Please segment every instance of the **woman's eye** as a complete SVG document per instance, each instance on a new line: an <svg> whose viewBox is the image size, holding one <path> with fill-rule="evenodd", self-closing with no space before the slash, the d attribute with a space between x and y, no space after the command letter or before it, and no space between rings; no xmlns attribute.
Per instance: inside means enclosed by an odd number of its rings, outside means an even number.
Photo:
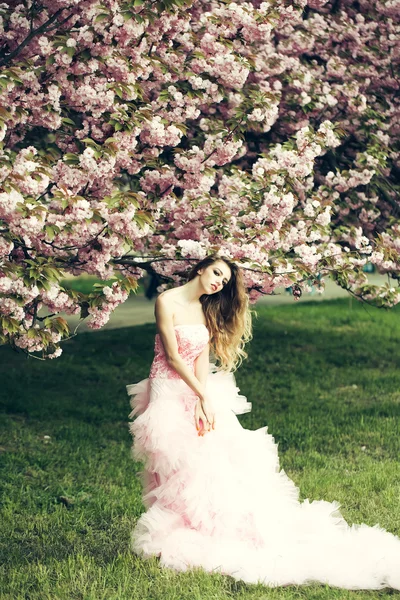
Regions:
<svg viewBox="0 0 400 600"><path fill-rule="evenodd" d="M213 271L215 275L220 276L221 276L221 273L215 270ZM224 279L222 282L223 287L224 286L225 286L227 282Z"/></svg>

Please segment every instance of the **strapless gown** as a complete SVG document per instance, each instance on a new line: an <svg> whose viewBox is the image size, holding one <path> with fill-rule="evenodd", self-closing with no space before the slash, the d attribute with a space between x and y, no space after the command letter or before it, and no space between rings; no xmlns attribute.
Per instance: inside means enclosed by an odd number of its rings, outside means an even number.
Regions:
<svg viewBox="0 0 400 600"><path fill-rule="evenodd" d="M133 436L132 457L144 464L141 473L145 511L139 518L132 533L132 550L144 558L158 556L161 565L181 572L193 567L201 567L209 572L219 572L249 583L261 583L273 587L282 585L318 582L348 589L378 589L385 586L400 589L400 539L377 525L373 527L363 524L349 526L342 516L337 502L299 500L299 490L279 466L277 446L265 427L255 430L244 429L235 415L251 411L251 404L238 392L233 375L210 369L206 386L216 409L216 428L202 437L197 434L194 419L195 394L166 361L161 339L157 334L155 342L155 355L148 379L126 386L131 401L130 430ZM194 369L195 360L208 342L209 334L205 325L178 325L175 329L180 354L190 368Z"/></svg>

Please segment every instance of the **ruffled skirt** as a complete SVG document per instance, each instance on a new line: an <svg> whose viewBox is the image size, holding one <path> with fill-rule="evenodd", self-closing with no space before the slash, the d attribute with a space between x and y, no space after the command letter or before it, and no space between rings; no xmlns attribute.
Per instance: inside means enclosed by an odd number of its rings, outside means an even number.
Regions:
<svg viewBox="0 0 400 600"><path fill-rule="evenodd" d="M219 572L249 583L261 583L272 586L318 582L349 589L378 589L386 586L400 589L400 539L378 526L348 525L342 516L337 502L299 500L299 490L279 466L277 446L265 427L254 431L243 428L235 415L250 411L252 406L239 394L233 375L218 372L209 374L207 386L215 408L216 420L215 429L199 437L194 420L195 395L182 379L146 379L126 387L131 398L130 429L133 436L132 456L145 465L142 473L143 501L147 510L140 517L132 534L133 551L144 557L159 556L161 565L181 572L192 567L201 567L210 572Z"/></svg>

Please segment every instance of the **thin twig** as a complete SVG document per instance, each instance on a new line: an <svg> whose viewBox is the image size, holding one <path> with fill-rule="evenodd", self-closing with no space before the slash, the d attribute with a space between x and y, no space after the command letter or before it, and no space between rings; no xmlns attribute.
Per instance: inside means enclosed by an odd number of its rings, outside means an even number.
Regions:
<svg viewBox="0 0 400 600"><path fill-rule="evenodd" d="M63 7L55 12L48 20L36 29L30 32L23 42L20 43L9 55L2 59L0 59L0 67L4 66L11 62L30 42L36 35L47 32L47 26L54 22L63 11L71 7ZM68 18L72 15L70 14Z"/></svg>

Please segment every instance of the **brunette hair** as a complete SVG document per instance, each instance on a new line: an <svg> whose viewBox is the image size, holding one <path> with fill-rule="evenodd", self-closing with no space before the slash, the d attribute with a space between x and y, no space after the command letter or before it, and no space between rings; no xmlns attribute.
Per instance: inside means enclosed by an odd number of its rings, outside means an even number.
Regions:
<svg viewBox="0 0 400 600"><path fill-rule="evenodd" d="M227 371L235 371L247 355L244 349L245 344L252 338L252 314L249 307L249 300L244 283L241 271L237 264L224 257L213 253L197 263L189 272L188 282L197 276L200 269L204 269L218 261L222 261L230 268L231 276L227 284L218 292L214 294L204 294L199 298L205 315L207 327L210 333L210 342L211 348L220 365L221 369Z"/></svg>

